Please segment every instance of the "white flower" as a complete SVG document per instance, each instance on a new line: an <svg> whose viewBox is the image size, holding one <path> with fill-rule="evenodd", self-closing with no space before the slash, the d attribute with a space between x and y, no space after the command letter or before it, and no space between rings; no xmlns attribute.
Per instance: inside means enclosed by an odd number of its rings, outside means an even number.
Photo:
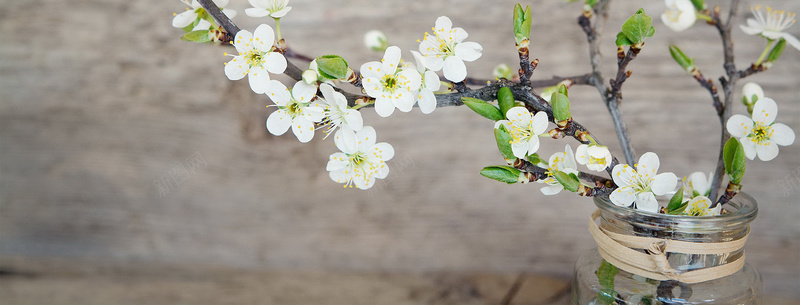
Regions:
<svg viewBox="0 0 800 305"><path fill-rule="evenodd" d="M426 32L423 39L420 44L419 49L425 59L425 63L426 67L434 71L443 70L444 77L453 82L462 82L466 77L467 72L464 61L472 62L481 57L482 47L480 44L473 42L463 42L468 36L467 32L461 28L452 28L452 22L447 16L441 16L436 20L432 36Z"/></svg>
<svg viewBox="0 0 800 305"><path fill-rule="evenodd" d="M417 92L415 100L419 106L422 113L427 114L433 112L436 107L437 103L434 93L440 89L441 83L438 75L434 72L425 68L423 61L425 60L420 53L412 50L412 53L416 61L416 68L421 77L421 85Z"/></svg>
<svg viewBox="0 0 800 305"><path fill-rule="evenodd" d="M386 49L383 59L379 62L370 62L366 63L361 66L362 81L363 87L367 94L375 99L375 111L382 117L387 117L393 113L395 107L404 112L409 112L413 107L415 100L415 93L421 84L421 78L419 73L413 69L405 68L400 65L401 50L396 46L392 46Z"/></svg>
<svg viewBox="0 0 800 305"><path fill-rule="evenodd" d="M280 18L286 15L290 11L292 7L287 6L289 0L248 0L248 2L254 7L245 9L246 15L252 17L262 17L269 16L273 18Z"/></svg>
<svg viewBox="0 0 800 305"><path fill-rule="evenodd" d="M612 171L612 177L614 182L618 187L609 197L612 202L618 206L629 206L635 202L635 208L647 211L654 213L658 212L659 206L655 196L664 195L674 190L677 184L677 178L673 173L669 172L656 175L658 169L660 165L659 158L655 153L648 152L641 156L635 170L626 164L619 164L614 167Z"/></svg>
<svg viewBox="0 0 800 305"><path fill-rule="evenodd" d="M710 192L712 180L713 175L709 173L708 177L702 172L693 172L687 179L685 183L685 193L691 198L699 196L707 196Z"/></svg>
<svg viewBox="0 0 800 305"><path fill-rule="evenodd" d="M364 126L360 131L356 132L347 127L343 127L336 132L334 140L336 145L342 152L331 154L327 167L331 179L339 183L344 183L345 187L354 186L360 189L367 189L373 186L376 179L384 179L389 174L389 167L384 163L394 157L394 150L390 144L383 142L376 144L376 132L371 126Z"/></svg>
<svg viewBox="0 0 800 305"><path fill-rule="evenodd" d="M547 114L541 111L532 116L530 112L524 107L512 107L506 114L508 120L500 120L495 124L495 128L499 128L502 124L512 137L511 143L512 151L515 157L520 158L524 158L528 155L536 152L540 146L538 137L546 132L548 124L548 119Z"/></svg>
<svg viewBox="0 0 800 305"><path fill-rule="evenodd" d="M204 11L204 9L200 3L196 0L192 0L191 3L186 0L182 0L186 5L191 7L184 12L175 15L172 22L173 27L179 28L183 28L195 22L199 16L198 12ZM222 9L223 14L230 18L234 18L237 11L223 8L228 4L229 0L214 0L214 2L218 7ZM209 30L212 24L206 20L201 19L196 26L192 29L193 31L200 30Z"/></svg>
<svg viewBox="0 0 800 305"><path fill-rule="evenodd" d="M778 111L777 106L774 100L767 97L759 99L755 104L752 115L752 119L745 116L737 114L730 117L726 124L728 132L734 137L739 138L747 158L752 160L757 156L763 161L769 161L776 157L778 153L778 145L785 146L792 144L795 138L794 132L786 125L779 123L773 123Z"/></svg>
<svg viewBox="0 0 800 305"><path fill-rule="evenodd" d="M745 105L753 105L757 101L764 97L764 92L762 88L757 84L752 82L749 82L744 85L742 90L743 92L743 101Z"/></svg>
<svg viewBox="0 0 800 305"><path fill-rule="evenodd" d="M372 30L365 33L364 38L364 43L366 47L374 51L384 51L388 46L388 37L382 32L378 30Z"/></svg>
<svg viewBox="0 0 800 305"><path fill-rule="evenodd" d="M271 51L274 41L274 31L269 25L263 24L256 28L254 35L246 30L242 30L237 33L233 43L236 49L241 54L236 56L225 65L225 73L228 78L232 80L239 80L248 74L250 86L254 92L259 94L266 93L269 88L270 78L269 73L279 74L284 72L287 66L287 62L284 56L280 53Z"/></svg>
<svg viewBox="0 0 800 305"><path fill-rule="evenodd" d="M760 6L750 7L755 19L751 18L747 18L747 25L740 25L740 27L747 35L760 35L771 40L783 38L788 43L800 51L800 41L792 35L783 31L792 26L795 22L795 18L796 14L783 11L772 10L772 8L767 6L766 17L760 10Z"/></svg>
<svg viewBox="0 0 800 305"><path fill-rule="evenodd" d="M329 124L329 127L325 133L329 134L339 127L345 128L345 126L355 131L361 130L363 126L363 120L361 114L357 110L348 108L347 100L343 94L335 91L331 85L323 83L319 86L324 99L317 99L324 108L326 119L325 123Z"/></svg>
<svg viewBox="0 0 800 305"><path fill-rule="evenodd" d="M612 156L607 147L593 144L591 145L581 144L576 151L576 158L578 163L585 165L591 170L600 172L605 170L612 162Z"/></svg>
<svg viewBox="0 0 800 305"><path fill-rule="evenodd" d="M559 171L569 174L578 174L576 160L569 144L566 144L564 152L559 152L555 153L549 158L547 175L549 176L545 179L536 182L548 184L548 186L543 187L539 190L546 195L553 195L557 194L564 189L563 185L552 175Z"/></svg>
<svg viewBox="0 0 800 305"><path fill-rule="evenodd" d="M697 196L690 200L686 208L683 213L684 215L693 216L716 216L720 215L721 205L718 205L712 209L708 208L712 205L712 201L708 198L704 196Z"/></svg>
<svg viewBox="0 0 800 305"><path fill-rule="evenodd" d="M280 108L272 113L267 120L266 125L269 132L275 135L283 135L291 126L293 132L300 142L305 143L309 142L313 138L314 132L314 123L319 122L324 118L324 112L322 108L309 105L312 100L315 96L317 91L317 87L303 82L297 82L293 87L291 93L286 86L275 80L271 80L269 86L268 95L273 102Z"/></svg>
<svg viewBox="0 0 800 305"><path fill-rule="evenodd" d="M692 4L690 0L664 0L668 10L661 14L661 19L665 26L666 26L672 30L678 32L688 29L694 24L697 18L694 5Z"/></svg>

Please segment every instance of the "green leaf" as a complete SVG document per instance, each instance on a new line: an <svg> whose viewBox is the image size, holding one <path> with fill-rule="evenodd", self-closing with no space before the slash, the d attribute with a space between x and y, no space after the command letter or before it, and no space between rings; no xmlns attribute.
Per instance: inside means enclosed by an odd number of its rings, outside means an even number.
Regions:
<svg viewBox="0 0 800 305"><path fill-rule="evenodd" d="M675 61L683 68L688 72L691 72L695 67L694 62L693 64L693 59L691 59L676 46L671 44L669 48L670 53Z"/></svg>
<svg viewBox="0 0 800 305"><path fill-rule="evenodd" d="M511 184L517 183L520 175L521 171L515 168L508 166L504 166L492 166L484 167L480 172L481 175L494 180Z"/></svg>
<svg viewBox="0 0 800 305"><path fill-rule="evenodd" d="M706 9L706 4L705 6L704 0L691 0L691 1L694 6L696 10L701 11Z"/></svg>
<svg viewBox="0 0 800 305"><path fill-rule="evenodd" d="M530 6L526 6L526 10L524 12L520 4L516 4L514 8L513 21L513 28L515 39L517 44L521 43L521 41L530 37L531 26L532 16Z"/></svg>
<svg viewBox="0 0 800 305"><path fill-rule="evenodd" d="M503 87L498 90L497 97L498 105L503 116L505 117L507 111L515 106L515 101L511 89L507 87Z"/></svg>
<svg viewBox="0 0 800 305"><path fill-rule="evenodd" d="M527 160L534 165L543 164L547 165L549 163L548 162L540 157L537 153L534 153L527 156Z"/></svg>
<svg viewBox="0 0 800 305"><path fill-rule="evenodd" d="M491 120L496 121L501 120L505 118L504 116L498 108L482 100L468 97L462 97L461 99L464 104L477 113L482 116Z"/></svg>
<svg viewBox="0 0 800 305"><path fill-rule="evenodd" d="M689 201L686 201L678 206L673 210L668 212L667 214L672 215L681 215L685 210L688 206Z"/></svg>
<svg viewBox="0 0 800 305"><path fill-rule="evenodd" d="M502 156L506 159L514 159L516 158L513 153L510 142L511 142L512 138L502 125L498 128L494 129L494 133L496 141L497 146Z"/></svg>
<svg viewBox="0 0 800 305"><path fill-rule="evenodd" d="M683 201L683 188L681 188L672 196L667 206L667 209L668 213L678 209L681 205Z"/></svg>
<svg viewBox="0 0 800 305"><path fill-rule="evenodd" d="M567 120L571 118L570 105L569 101L566 95L562 94L558 92L552 94L550 101L553 109L553 114L556 121L563 121Z"/></svg>
<svg viewBox="0 0 800 305"><path fill-rule="evenodd" d="M594 7L596 5L597 1L598 0L586 0L585 3L587 5L591 7Z"/></svg>
<svg viewBox="0 0 800 305"><path fill-rule="evenodd" d="M617 35L617 38L615 42L617 46L625 46L625 45L629 46L633 44L624 34L623 32L619 32Z"/></svg>
<svg viewBox="0 0 800 305"><path fill-rule="evenodd" d="M742 178L745 172L746 163L744 150L741 143L737 139L732 137L728 140L723 149L723 159L726 172L729 176L730 181L735 184L740 184Z"/></svg>
<svg viewBox="0 0 800 305"><path fill-rule="evenodd" d="M617 293L614 290L614 279L618 272L618 269L613 265L604 260L603 260L596 274L598 278L599 283L603 288L598 293L598 298L599 304L605 304L607 305L615 303Z"/></svg>
<svg viewBox="0 0 800 305"><path fill-rule="evenodd" d="M776 45L770 52L767 58L766 62L771 63L772 63L778 59L782 54L784 50L786 44L786 40L783 38L781 38Z"/></svg>
<svg viewBox="0 0 800 305"><path fill-rule="evenodd" d="M192 31L185 34L181 37L182 40L196 42L207 42L211 41L211 38L208 30L200 30L196 31Z"/></svg>
<svg viewBox="0 0 800 305"><path fill-rule="evenodd" d="M630 44L631 45L644 42L645 38L650 37L655 33L655 29L652 25L652 18L645 14L644 9L639 9L633 16L629 17L623 25L621 32ZM626 43L620 44L620 36L618 33L617 40L617 45L629 45Z"/></svg>
<svg viewBox="0 0 800 305"><path fill-rule="evenodd" d="M565 173L566 172L558 171L553 175L564 188L564 189L568 190L572 192L576 192L580 186L580 182L577 177L577 176Z"/></svg>
<svg viewBox="0 0 800 305"><path fill-rule="evenodd" d="M348 67L348 63L341 57L337 55L324 55L317 58L316 59L317 64L320 75L328 79L341 79L347 76Z"/></svg>
<svg viewBox="0 0 800 305"><path fill-rule="evenodd" d="M557 92L562 94L567 97L569 96L568 92L568 88L563 84L559 84L556 88Z"/></svg>

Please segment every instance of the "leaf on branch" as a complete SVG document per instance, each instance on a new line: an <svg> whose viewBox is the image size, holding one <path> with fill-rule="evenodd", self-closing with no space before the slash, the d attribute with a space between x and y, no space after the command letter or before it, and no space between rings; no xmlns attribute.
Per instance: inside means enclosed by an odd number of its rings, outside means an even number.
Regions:
<svg viewBox="0 0 800 305"><path fill-rule="evenodd" d="M530 37L531 26L532 16L530 6L527 6L524 12L520 4L516 4L514 9L513 20L513 29L515 36L516 43L519 44L524 40Z"/></svg>
<svg viewBox="0 0 800 305"><path fill-rule="evenodd" d="M576 192L580 186L580 182L578 178L575 174L568 174L561 171L557 171L553 175L564 188L565 189L572 192Z"/></svg>
<svg viewBox="0 0 800 305"><path fill-rule="evenodd" d="M503 87L498 90L497 97L498 105L503 116L505 117L507 111L515 106L515 100L512 93L511 89L507 87Z"/></svg>
<svg viewBox="0 0 800 305"><path fill-rule="evenodd" d="M328 79L341 79L347 77L348 68L348 64L341 56L335 55L324 55L317 58L316 59L317 64L320 75Z"/></svg>
<svg viewBox="0 0 800 305"><path fill-rule="evenodd" d="M496 141L497 146L503 158L508 159L513 159L517 158L513 155L513 153L510 142L511 142L512 138L508 132L505 129L503 125L500 125L499 128L494 129L494 133Z"/></svg>
<svg viewBox="0 0 800 305"><path fill-rule="evenodd" d="M531 163L538 166L540 164L548 165L548 162L540 157L537 153L534 153L527 156L527 160Z"/></svg>
<svg viewBox="0 0 800 305"><path fill-rule="evenodd" d="M723 159L726 172L729 176L730 181L735 184L739 185L745 172L746 162L744 150L741 143L737 139L732 137L728 140L723 149Z"/></svg>
<svg viewBox="0 0 800 305"><path fill-rule="evenodd" d="M482 116L488 119L495 121L501 120L505 118L505 117L498 108L482 100L468 97L462 97L461 99L464 104L477 113Z"/></svg>
<svg viewBox="0 0 800 305"><path fill-rule="evenodd" d="M786 45L786 40L782 37L775 46L770 52L765 63L773 64L782 54Z"/></svg>
<svg viewBox="0 0 800 305"><path fill-rule="evenodd" d="M553 114L556 122L565 121L571 118L570 105L569 101L566 95L559 92L554 92L551 97L551 103L553 110Z"/></svg>
<svg viewBox="0 0 800 305"><path fill-rule="evenodd" d="M688 205L688 201L683 202L683 188L680 188L671 198L668 204L667 209L667 213L671 215L678 215L682 213Z"/></svg>
<svg viewBox="0 0 800 305"><path fill-rule="evenodd" d="M629 17L623 25L622 30L617 36L616 44L619 46L626 45L634 45L639 43L643 43L646 38L654 35L655 29L652 25L652 18L645 14L644 9L639 9L633 16Z"/></svg>
<svg viewBox="0 0 800 305"><path fill-rule="evenodd" d="M205 43L206 42L210 42L212 38L211 37L208 30L200 30L196 31L192 31L185 34L180 38L183 40L188 41Z"/></svg>
<svg viewBox="0 0 800 305"><path fill-rule="evenodd" d="M682 68L691 73L691 72L695 67L693 58L690 58L684 53L675 45L670 45L669 49L670 53L673 58Z"/></svg>
<svg viewBox="0 0 800 305"><path fill-rule="evenodd" d="M500 165L501 166L491 166L485 167L481 170L480 174L485 177L498 181L503 182L510 184L513 184L518 182L521 171L513 167Z"/></svg>

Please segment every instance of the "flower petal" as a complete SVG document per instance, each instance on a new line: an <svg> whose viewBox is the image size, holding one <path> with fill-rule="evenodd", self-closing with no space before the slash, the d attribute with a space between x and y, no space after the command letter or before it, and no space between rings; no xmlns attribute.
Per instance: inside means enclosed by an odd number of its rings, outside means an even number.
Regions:
<svg viewBox="0 0 800 305"><path fill-rule="evenodd" d="M194 10L188 10L174 16L172 23L172 26L178 28L183 28L191 24L195 21L198 16Z"/></svg>
<svg viewBox="0 0 800 305"><path fill-rule="evenodd" d="M374 128L370 126L364 126L360 131L356 133L358 149L358 151L367 152L371 147L375 145L376 141L376 133Z"/></svg>
<svg viewBox="0 0 800 305"><path fill-rule="evenodd" d="M360 113L356 110L352 109L349 109L345 111L344 120L348 126L354 130L354 131L358 131L362 129L363 125L363 120Z"/></svg>
<svg viewBox="0 0 800 305"><path fill-rule="evenodd" d="M275 52L268 52L263 56L262 61L264 66L270 73L277 74L282 74L286 69L287 65L287 61L283 55L279 53Z"/></svg>
<svg viewBox="0 0 800 305"><path fill-rule="evenodd" d="M237 11L232 9L222 9L222 13L228 17L228 18L232 19L236 17L237 15ZM221 5L220 7L222 7Z"/></svg>
<svg viewBox="0 0 800 305"><path fill-rule="evenodd" d="M527 141L528 145L527 150L527 155L532 154L536 152L540 146L540 142L538 137L532 137Z"/></svg>
<svg viewBox="0 0 800 305"><path fill-rule="evenodd" d="M244 58L241 56L236 56L225 64L224 71L226 76L231 80L238 80L243 78L248 72L249 66L245 62Z"/></svg>
<svg viewBox="0 0 800 305"><path fill-rule="evenodd" d="M609 198L614 205L626 207L629 206L636 200L636 196L633 192L633 186L626 186L624 187L620 187L613 191L609 196Z"/></svg>
<svg viewBox="0 0 800 305"><path fill-rule="evenodd" d="M529 146L527 142L516 142L511 144L512 152L515 157L523 159L527 156L527 154Z"/></svg>
<svg viewBox="0 0 800 305"><path fill-rule="evenodd" d="M290 115L285 111L279 109L272 113L268 118L266 124L267 129L271 134L279 136L285 133L289 128L292 124L292 120Z"/></svg>
<svg viewBox="0 0 800 305"><path fill-rule="evenodd" d="M726 123L726 127L728 131L732 136L737 138L741 138L745 137L752 132L752 130L754 123L752 119L747 117L743 115L735 114L730 117Z"/></svg>
<svg viewBox="0 0 800 305"><path fill-rule="evenodd" d="M397 109L403 112L410 112L413 107L415 100L416 96L412 93L407 91L398 91L392 100Z"/></svg>
<svg viewBox="0 0 800 305"><path fill-rule="evenodd" d="M384 75L384 73L380 71L382 66L380 62L375 61L371 62L368 62L362 65L360 69L360 73L362 74L362 78L376 78L381 79Z"/></svg>
<svg viewBox="0 0 800 305"><path fill-rule="evenodd" d="M434 92L439 90L441 86L441 84L440 80L438 76L435 72L431 71L426 71L424 74L424 88Z"/></svg>
<svg viewBox="0 0 800 305"><path fill-rule="evenodd" d="M260 24L256 29L253 35L255 48L263 52L269 52L275 42L275 36L273 28L267 24ZM280 71L275 73L281 73Z"/></svg>
<svg viewBox="0 0 800 305"><path fill-rule="evenodd" d="M532 121L532 125L534 134L538 136L538 135L543 134L547 130L548 122L548 118L547 114L543 111L539 111L533 116Z"/></svg>
<svg viewBox="0 0 800 305"><path fill-rule="evenodd" d="M769 138L777 144L782 146L786 146L790 145L794 142L795 138L795 134L791 128L784 124L780 123L776 123L771 125L773 133Z"/></svg>
<svg viewBox="0 0 800 305"><path fill-rule="evenodd" d="M616 184L620 187L630 186L634 184L633 178L636 174L636 172L633 168L626 164L617 164L612 170L612 178L615 184Z"/></svg>
<svg viewBox="0 0 800 305"><path fill-rule="evenodd" d="M383 73L388 74L394 74L399 64L401 57L401 51L399 47L395 46L391 46L386 49L381 65L382 64Z"/></svg>
<svg viewBox="0 0 800 305"><path fill-rule="evenodd" d="M269 74L264 68L260 67L252 67L248 73L248 77L250 86L253 91L258 94L262 94L266 93L269 89L270 85L270 78Z"/></svg>
<svg viewBox="0 0 800 305"><path fill-rule="evenodd" d="M291 100L291 96L289 91L284 84L276 80L269 80L269 87L266 93L269 98L278 106L286 106L289 102Z"/></svg>
<svg viewBox="0 0 800 305"><path fill-rule="evenodd" d="M789 44L800 51L800 40L799 40L794 36L788 33L782 33L781 38L785 39L788 44Z"/></svg>
<svg viewBox="0 0 800 305"><path fill-rule="evenodd" d="M292 130L295 135L301 143L306 143L313 139L314 133L314 128L313 123L309 121L304 117L298 115L293 121L292 126Z"/></svg>
<svg viewBox="0 0 800 305"><path fill-rule="evenodd" d="M329 171L333 171L343 169L349 164L348 158L344 153L340 152L336 152L330 156L329 160L326 166L326 170Z"/></svg>
<svg viewBox="0 0 800 305"><path fill-rule="evenodd" d="M269 15L269 11L263 8L246 8L245 10L245 14L250 17L258 18L263 17Z"/></svg>
<svg viewBox="0 0 800 305"><path fill-rule="evenodd" d="M348 169L344 168L342 169L334 170L329 172L329 177L334 181L338 183L346 183L352 179L351 175L346 173Z"/></svg>
<svg viewBox="0 0 800 305"><path fill-rule="evenodd" d="M382 117L388 117L394 112L395 106L389 98L381 97L377 97L374 104L375 106L375 110L378 115Z"/></svg>
<svg viewBox="0 0 800 305"><path fill-rule="evenodd" d="M320 122L325 116L323 108L311 106L306 106L303 110L302 114L308 121L316 123Z"/></svg>
<svg viewBox="0 0 800 305"><path fill-rule="evenodd" d="M250 42L253 37L252 33L246 30L240 30L236 35L234 39L234 45L237 51L241 54L245 53L253 49L253 45Z"/></svg>
<svg viewBox="0 0 800 305"><path fill-rule="evenodd" d="M513 107L506 112L506 116L512 125L523 126L527 127L530 123L532 119L531 113L524 107L517 106Z"/></svg>
<svg viewBox="0 0 800 305"><path fill-rule="evenodd" d="M456 56L448 56L444 61L443 69L444 77L449 80L453 82L460 82L465 79L467 74L466 67L462 59Z"/></svg>
<svg viewBox="0 0 800 305"><path fill-rule="evenodd" d="M381 82L380 78L374 77L367 78L362 78L362 85L367 94L368 95L375 98L381 97L383 94L383 85Z"/></svg>
<svg viewBox="0 0 800 305"><path fill-rule="evenodd" d="M435 30L442 30L446 32L450 30L452 27L452 22L448 17L444 16L439 16L435 22Z"/></svg>
<svg viewBox="0 0 800 305"><path fill-rule="evenodd" d="M585 164L589 163L590 159L590 155L588 153L588 145L584 144L580 144L576 150L575 155L576 161L580 164Z"/></svg>
<svg viewBox="0 0 800 305"><path fill-rule="evenodd" d="M465 42L455 45L455 55L465 61L470 62L477 60L481 57L483 48L480 44L473 42Z"/></svg>
<svg viewBox="0 0 800 305"><path fill-rule="evenodd" d="M277 11L270 14L271 17L276 18L281 18L285 16L285 15L293 8L288 6L283 8L282 9Z"/></svg>
<svg viewBox="0 0 800 305"><path fill-rule="evenodd" d="M756 148L757 144L747 137L740 139L746 158L751 159L749 160L754 160L757 154Z"/></svg>
<svg viewBox="0 0 800 305"><path fill-rule="evenodd" d="M658 203L653 193L649 192L643 192L636 195L636 209L637 209L653 213L658 213L659 207Z"/></svg>
<svg viewBox="0 0 800 305"><path fill-rule="evenodd" d="M418 94L417 98L418 104L420 109L423 114L429 114L433 112L436 108L437 104L436 98L434 94L431 90L423 89Z"/></svg>
<svg viewBox="0 0 800 305"><path fill-rule="evenodd" d="M652 191L655 195L664 195L675 190L678 180L675 174L670 172L667 172L656 175L652 182L650 186Z"/></svg>
<svg viewBox="0 0 800 305"><path fill-rule="evenodd" d="M383 161L387 161L393 158L395 153L393 147L389 144L385 142L381 142L376 144L369 148L368 153L374 156Z"/></svg>
<svg viewBox="0 0 800 305"><path fill-rule="evenodd" d="M752 116L753 121L760 123L763 125L768 125L774 122L775 118L777 115L778 111L776 102L772 99L768 97L763 98L758 100L754 106Z"/></svg>
<svg viewBox="0 0 800 305"><path fill-rule="evenodd" d="M542 194L547 195L554 195L559 193L565 188L560 184L553 184L555 185L550 185L542 187L540 190Z"/></svg>
<svg viewBox="0 0 800 305"><path fill-rule="evenodd" d="M356 134L353 130L346 126L342 126L341 128L337 130L334 136L334 140L335 144L340 150L346 154L352 154L358 151Z"/></svg>
<svg viewBox="0 0 800 305"><path fill-rule="evenodd" d="M778 155L779 149L776 143L772 141L765 141L756 145L756 151L758 156L760 160L765 161L769 161L773 159Z"/></svg>
<svg viewBox="0 0 800 305"><path fill-rule="evenodd" d="M637 165L636 166L636 171L640 176L644 176L650 179L656 176L660 163L658 156L652 152L647 152L641 156Z"/></svg>
<svg viewBox="0 0 800 305"><path fill-rule="evenodd" d="M309 103L313 99L317 92L317 88L316 85L310 84L300 81L295 83L292 89L292 95L297 102L304 103Z"/></svg>

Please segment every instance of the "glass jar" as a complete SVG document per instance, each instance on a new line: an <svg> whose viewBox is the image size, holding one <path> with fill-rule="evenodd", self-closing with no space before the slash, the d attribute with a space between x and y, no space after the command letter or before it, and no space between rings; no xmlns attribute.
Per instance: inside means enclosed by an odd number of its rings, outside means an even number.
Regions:
<svg viewBox="0 0 800 305"><path fill-rule="evenodd" d="M580 256L575 265L572 293L572 304L624 304L628 305L685 304L761 304L763 286L760 274L747 263L739 270L732 274L719 278L690 284L672 280L654 280L622 270L604 260L596 248ZM746 194L740 193L723 206L726 213L720 216L699 217L657 214L615 206L605 198L595 198L595 203L599 210L600 226L604 231L636 236L690 242L714 243L735 241L744 237L749 233L749 223L757 216L757 205L755 200ZM678 274L723 265L744 257L744 249L739 249L723 255L715 254L691 254L667 252L665 257L670 265Z"/></svg>

